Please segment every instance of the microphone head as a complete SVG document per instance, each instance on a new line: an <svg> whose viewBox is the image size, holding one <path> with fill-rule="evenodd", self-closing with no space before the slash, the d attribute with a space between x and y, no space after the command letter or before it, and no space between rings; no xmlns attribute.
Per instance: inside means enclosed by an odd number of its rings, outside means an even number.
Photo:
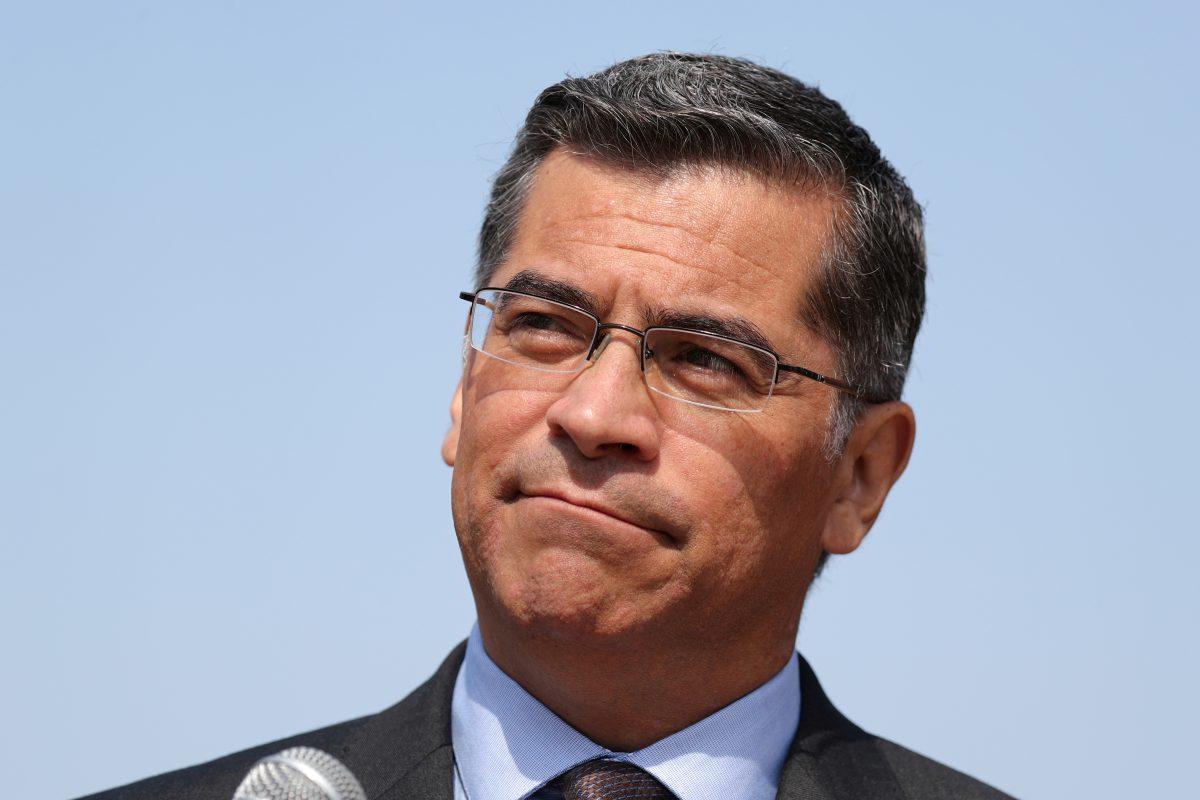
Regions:
<svg viewBox="0 0 1200 800"><path fill-rule="evenodd" d="M264 758L255 764L235 792L234 800L366 800L365 792L351 772L334 757L318 749L309 747L294 747Z"/></svg>

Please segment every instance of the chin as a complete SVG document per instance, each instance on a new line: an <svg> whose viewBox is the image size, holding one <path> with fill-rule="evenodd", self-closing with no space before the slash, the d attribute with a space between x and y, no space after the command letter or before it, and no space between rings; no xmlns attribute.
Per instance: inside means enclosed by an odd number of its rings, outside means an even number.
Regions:
<svg viewBox="0 0 1200 800"><path fill-rule="evenodd" d="M615 574L604 564L598 563L579 553L552 551L538 554L535 558L494 570L491 595L508 623L522 629L531 637L570 641L595 647L618 646L623 642L635 640L663 624L680 604L670 581L654 580L639 582L626 575Z"/></svg>

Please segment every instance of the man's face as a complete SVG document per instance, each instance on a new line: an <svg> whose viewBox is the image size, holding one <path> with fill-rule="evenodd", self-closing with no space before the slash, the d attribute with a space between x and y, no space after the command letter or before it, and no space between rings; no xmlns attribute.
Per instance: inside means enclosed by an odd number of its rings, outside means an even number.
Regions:
<svg viewBox="0 0 1200 800"><path fill-rule="evenodd" d="M619 331L600 357L575 376L538 373L470 351L444 456L453 467L452 501L455 524L482 623L491 618L547 636L620 646L653 637L686 637L698 647L718 636L793 636L832 502L833 470L821 450L836 392L804 378L782 382L762 413L736 413L697 407L652 393L642 381L636 337ZM834 351L798 322L800 305L819 268L830 225L831 199L770 187L754 177L715 170L684 172L666 179L620 170L556 151L540 167L508 257L489 283L502 288L518 274L569 285L594 297L600 319L644 329L678 313L745 321L759 328L785 362L836 375Z"/></svg>

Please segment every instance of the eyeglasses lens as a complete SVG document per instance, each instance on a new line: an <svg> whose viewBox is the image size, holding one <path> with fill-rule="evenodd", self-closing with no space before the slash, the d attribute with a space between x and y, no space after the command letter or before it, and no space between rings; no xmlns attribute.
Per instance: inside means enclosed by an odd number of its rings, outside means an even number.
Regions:
<svg viewBox="0 0 1200 800"><path fill-rule="evenodd" d="M485 290L477 294L473 307L470 332L472 346L477 350L499 360L547 372L569 373L579 371L595 335L597 323L593 318L567 306L547 300L505 291Z"/></svg>
<svg viewBox="0 0 1200 800"><path fill-rule="evenodd" d="M773 355L754 347L700 332L663 328L652 328L646 335L647 358L644 369L647 383L651 389L668 396L702 406L741 411L759 410L764 407L773 390L776 371L776 361Z"/></svg>
<svg viewBox="0 0 1200 800"><path fill-rule="evenodd" d="M652 328L645 333L642 365L647 387L660 394L699 406L736 411L756 411L764 407L773 390L777 361L768 351L701 332L669 328ZM506 291L489 289L477 293L472 310L469 339L473 348L495 359L539 371L557 373L575 373L582 369L596 335L598 322L591 316L557 302Z"/></svg>

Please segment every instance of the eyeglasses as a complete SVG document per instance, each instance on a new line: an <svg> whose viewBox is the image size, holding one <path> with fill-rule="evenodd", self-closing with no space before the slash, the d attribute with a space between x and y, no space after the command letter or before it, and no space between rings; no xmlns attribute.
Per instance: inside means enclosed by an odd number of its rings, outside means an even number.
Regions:
<svg viewBox="0 0 1200 800"><path fill-rule="evenodd" d="M745 413L762 411L784 373L796 374L857 396L857 390L848 384L801 367L782 363L778 355L770 350L718 334L673 327L650 327L643 331L623 324L601 322L595 315L577 307L523 292L487 287L460 293L460 298L471 303L465 338L476 351L500 361L545 373L571 374L580 372L608 346L614 329L629 332L640 339L640 365L647 387L658 394L700 407Z"/></svg>

